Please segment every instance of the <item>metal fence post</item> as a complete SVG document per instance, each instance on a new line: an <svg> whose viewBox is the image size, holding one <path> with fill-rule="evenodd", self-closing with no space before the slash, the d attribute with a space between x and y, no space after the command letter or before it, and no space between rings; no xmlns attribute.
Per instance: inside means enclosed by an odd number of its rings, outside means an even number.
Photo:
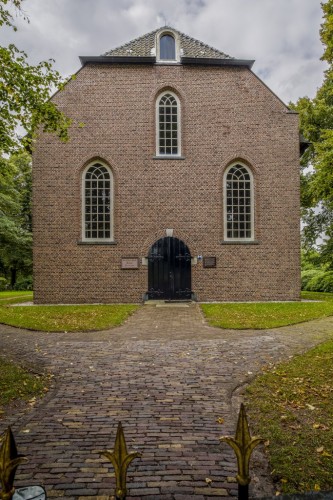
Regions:
<svg viewBox="0 0 333 500"><path fill-rule="evenodd" d="M28 461L26 457L18 454L14 437L10 427L8 427L0 447L0 481L1 485L0 500L11 500L12 497L15 491L14 482L17 468L20 464Z"/></svg>
<svg viewBox="0 0 333 500"><path fill-rule="evenodd" d="M107 450L98 452L107 458L112 464L115 470L116 482L115 496L117 500L122 500L126 499L127 492L126 481L127 471L128 467L133 460L138 457L141 457L141 453L137 452L132 452L128 454L123 429L121 422L119 422L116 436L115 445L113 450Z"/></svg>
<svg viewBox="0 0 333 500"><path fill-rule="evenodd" d="M251 437L246 413L244 405L241 403L238 419L235 437L226 436L222 436L220 440L227 443L234 451L237 459L238 469L238 473L236 477L238 484L238 496L239 500L248 500L249 496L249 484L251 480L249 473L249 464L252 453L255 447L264 441L261 437Z"/></svg>

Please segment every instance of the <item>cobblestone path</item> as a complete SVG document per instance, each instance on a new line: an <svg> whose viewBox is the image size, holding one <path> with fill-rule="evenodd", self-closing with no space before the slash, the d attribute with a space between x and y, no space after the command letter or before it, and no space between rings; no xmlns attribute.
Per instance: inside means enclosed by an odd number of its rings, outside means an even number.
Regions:
<svg viewBox="0 0 333 500"><path fill-rule="evenodd" d="M136 450L142 452L142 458L134 460L129 470L129 499L196 499L235 496L238 489L232 478L235 474L235 459L229 447L219 444L219 435L234 433L239 401L234 399L235 391L249 381L263 366L302 351L333 336L333 319L329 318L289 327L264 331L233 331L207 327L197 304L176 304L172 305L145 305L122 326L108 331L70 334L32 332L0 325L0 352L25 361L29 365L54 373L54 386L41 403L27 413L12 415L0 420L0 433L11 423L19 450L29 457L29 463L19 467L17 485L43 484L50 498L107 498L113 493L114 479L112 469L97 451L112 447L118 422L122 421L129 451ZM254 468L256 473L252 485L254 497L266 494L264 473L259 462ZM218 417L224 417L224 425L216 423ZM206 478L213 480L209 487Z"/></svg>

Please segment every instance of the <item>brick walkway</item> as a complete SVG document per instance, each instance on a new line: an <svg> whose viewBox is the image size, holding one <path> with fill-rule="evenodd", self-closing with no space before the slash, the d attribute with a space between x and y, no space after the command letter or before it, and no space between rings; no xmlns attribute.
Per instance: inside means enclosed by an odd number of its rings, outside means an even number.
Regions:
<svg viewBox="0 0 333 500"><path fill-rule="evenodd" d="M129 451L138 450L144 455L132 463L129 470L129 499L202 499L237 495L237 487L232 478L235 474L235 459L229 447L219 444L219 435L234 434L236 416L239 406L238 392L263 366L306 349L333 336L333 319L329 318L299 325L266 331L232 331L210 328L205 324L198 305L174 305L145 305L121 327L107 331L71 334L31 332L0 325L0 352L24 359L25 363L51 371L55 376L55 385L41 403L27 413L0 420L0 432L11 423L21 453L28 455L29 463L19 467L17 484L44 484L50 498L106 498L113 492L114 480L112 469L99 454L98 450L112 448L118 421L123 423ZM261 496L270 492L259 453L254 466L253 495ZM221 416L226 421L222 426L215 421ZM210 486L206 484L206 477L213 481Z"/></svg>

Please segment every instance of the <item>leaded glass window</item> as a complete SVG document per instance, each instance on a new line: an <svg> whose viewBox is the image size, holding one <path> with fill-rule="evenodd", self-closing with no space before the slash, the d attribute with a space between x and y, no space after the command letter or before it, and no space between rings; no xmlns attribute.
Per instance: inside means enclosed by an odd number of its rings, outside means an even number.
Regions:
<svg viewBox="0 0 333 500"><path fill-rule="evenodd" d="M108 168L100 163L96 162L85 171L83 180L84 188L84 205L83 238L86 240L112 240L112 173Z"/></svg>
<svg viewBox="0 0 333 500"><path fill-rule="evenodd" d="M158 101L157 114L158 129L157 134L157 150L159 155L180 155L179 126L179 117L180 111L179 102L175 95L168 92L161 96Z"/></svg>
<svg viewBox="0 0 333 500"><path fill-rule="evenodd" d="M253 239L253 205L252 182L252 175L248 168L239 164L237 164L230 167L227 172L225 178L225 235L226 239Z"/></svg>
<svg viewBox="0 0 333 500"><path fill-rule="evenodd" d="M166 34L160 37L160 59L163 60L175 60L176 58L176 50L175 41L174 37L168 34Z"/></svg>

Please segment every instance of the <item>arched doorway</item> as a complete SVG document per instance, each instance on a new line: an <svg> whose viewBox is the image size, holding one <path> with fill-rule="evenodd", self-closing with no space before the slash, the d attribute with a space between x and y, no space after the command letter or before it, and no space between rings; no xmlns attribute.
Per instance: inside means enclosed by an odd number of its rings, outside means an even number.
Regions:
<svg viewBox="0 0 333 500"><path fill-rule="evenodd" d="M148 290L147 294L149 299L174 300L186 300L191 299L192 294L191 287L191 254L186 244L182 241L173 237L164 237L155 242L150 249L148 256Z"/></svg>

